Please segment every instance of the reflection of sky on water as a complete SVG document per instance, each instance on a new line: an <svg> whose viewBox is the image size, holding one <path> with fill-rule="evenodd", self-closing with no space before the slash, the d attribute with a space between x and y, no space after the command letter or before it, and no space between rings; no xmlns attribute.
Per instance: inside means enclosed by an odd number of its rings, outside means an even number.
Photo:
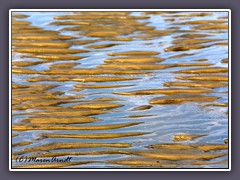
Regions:
<svg viewBox="0 0 240 180"><path fill-rule="evenodd" d="M101 140L77 139L58 139L58 142L99 142L114 143L118 142L133 143L132 149L141 149L150 144L173 142L172 137L177 134L188 133L207 134L207 136L191 141L194 143L221 143L227 138L228 132L228 125L226 111L226 107L203 107L197 103L186 103L175 105L154 105L151 109L140 112L129 111L134 107L142 105L147 105L149 100L154 97L164 96L162 95L134 96L123 96L110 93L118 91L132 91L142 89L155 89L164 88L163 83L176 80L175 77L179 75L170 72L174 70L187 69L190 67L178 68L151 71L154 73L147 75L138 75L140 79L132 81L96 83L99 84L133 84L136 86L125 87L114 89L87 89L77 92L68 92L78 82L53 82L61 86L54 89L54 90L66 92L66 95L85 94L90 94L82 98L85 100L90 100L94 98L109 97L118 98L124 100L117 102L125 106L114 110L110 113L95 116L103 121L90 123L85 125L98 125L122 123L135 122L145 122L136 126L118 129L101 131L54 131L56 133L77 133L81 134L94 133L141 132L151 132L151 134L137 137ZM82 54L75 54L86 57L76 61L68 61L71 62L77 62L82 63L75 68L94 68L103 63L104 59L109 58L108 53L115 52L140 50L162 52L155 57L167 58L163 63L176 63L180 62L187 63L197 63L192 59L208 58L207 63L212 63L218 67L227 67L227 64L221 63L221 60L228 57L227 51L227 46L212 46L206 49L194 50L188 51L185 53L194 53L194 55L181 58L169 59L167 57L183 53L184 52L164 52L164 48L171 46L171 42L179 33L173 34L149 40L135 40L128 42L116 42L119 46L115 46L105 49L101 49ZM50 25L48 24L53 21L53 16L69 14L68 12L26 12L21 14L31 15L26 20L31 21L33 26L39 26L49 30L58 30L63 27ZM142 21L150 21L148 25L160 30L172 27L171 22L166 22L161 15L151 15L150 19ZM53 132L53 131L30 131L28 132L20 132L21 136L14 138L13 142L26 141L36 137L39 133L46 132ZM216 88L212 94L221 98L216 102L223 103L228 101L227 94L220 93L227 90L227 87ZM216 19L221 16L226 16L226 13L216 12L210 16L198 17L191 17L185 21L194 20L201 20ZM14 148L13 150L17 150L57 141L50 138L40 141L36 141L32 144L27 146ZM23 79L36 76L38 75L19 75L13 74L13 82L29 84ZM48 66L57 61L53 61L28 68L32 69L43 70L49 70ZM123 157L123 155L106 155L93 158L97 160L106 160ZM228 33L216 33L210 38L219 38L228 39ZM149 117L137 118L123 118L127 116L136 115L154 115ZM13 61L21 61L20 55L16 54L13 57ZM61 32L65 35L72 35L77 36L77 32L71 33L73 32ZM75 45L70 49L81 49L86 47L79 45ZM18 116L13 118L13 122L18 122L23 116ZM181 30L189 29L189 25L181 25ZM93 167L91 163L80 167ZM109 148L94 148L94 150L104 150ZM80 149L77 151L88 151L93 149ZM131 14L138 16L140 12L136 12ZM104 42L97 42L92 44L101 44ZM68 106L72 104L64 104L60 106ZM102 164L96 163L95 166L98 167ZM110 43L113 41L105 41L104 43ZM111 167L111 165L104 165L104 167ZM33 60L31 57L24 60ZM40 82L45 83L53 84L51 82ZM56 63L61 63L66 61L59 61ZM86 160L82 156L80 160ZM88 160L93 157L86 157ZM84 38L79 36L79 40ZM89 85L95 83L85 83ZM95 38L86 38L90 40ZM128 77L131 75L124 75Z"/></svg>

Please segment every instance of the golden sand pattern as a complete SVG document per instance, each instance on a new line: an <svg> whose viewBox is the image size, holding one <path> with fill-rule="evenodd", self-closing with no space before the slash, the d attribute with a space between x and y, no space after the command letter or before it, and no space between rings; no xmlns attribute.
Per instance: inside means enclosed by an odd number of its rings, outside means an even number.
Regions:
<svg viewBox="0 0 240 180"><path fill-rule="evenodd" d="M215 143L207 143L204 138L211 137L211 133L201 132L187 133L188 124L185 129L178 132L178 128L185 124L177 124L170 139L161 139L170 131L157 129L162 135L157 135L156 127L166 127L159 116L169 112L157 108L173 107L195 103L206 112L211 108L226 108L228 103L218 101L222 98L216 92L216 88L224 88L228 86L228 67L216 65L210 57L191 58L216 46L223 48L228 45L227 39L214 37L214 34L227 33L228 25L226 17L211 20L213 12L205 12L183 13L177 12L140 12L140 16L133 15L129 12L69 12L64 15L56 14L47 26L58 30L48 30L42 27L33 25L28 19L29 15L12 13L12 73L14 77L19 77L22 81L12 80L12 115L14 119L12 124L13 152L13 163L21 155L26 155L30 157L47 158L73 156L73 162L56 163L14 163L13 168L64 168L69 167L76 168L99 164L113 167L142 168L175 168L227 167L228 145L228 137ZM153 25L149 24L151 17L160 17L169 25L165 28L158 29ZM154 88L150 85L138 86L141 82L158 77L167 81L154 80ZM227 58L221 57L218 62L225 65L229 62ZM154 128L148 124L159 122ZM153 41L159 38L163 38L160 42ZM140 48L146 46L151 44L151 48ZM120 48L126 44L128 48ZM86 66L86 62L90 62L90 66ZM164 123L168 123L169 119L165 119ZM164 41L169 36L171 40ZM188 29L181 29L184 25ZM107 157L103 161L100 157ZM204 20L195 20L196 17ZM174 76L169 80L169 75ZM136 99L136 104L131 104Z"/></svg>

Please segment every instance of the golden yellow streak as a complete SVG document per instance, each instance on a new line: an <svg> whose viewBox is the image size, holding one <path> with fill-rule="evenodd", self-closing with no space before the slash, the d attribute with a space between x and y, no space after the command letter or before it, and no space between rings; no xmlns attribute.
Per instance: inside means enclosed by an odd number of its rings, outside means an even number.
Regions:
<svg viewBox="0 0 240 180"><path fill-rule="evenodd" d="M25 125L19 125L13 124L12 129L14 131L22 131L39 130L107 130L116 129L133 126L140 124L139 122L136 122L132 123L126 123L118 124L104 125L80 126L56 126L50 125L52 126L42 125L35 126Z"/></svg>
<svg viewBox="0 0 240 180"><path fill-rule="evenodd" d="M40 135L40 137L45 138L69 138L86 139L110 139L126 137L128 137L139 136L144 135L149 133L139 132L131 132L127 133L112 133L96 134L44 134Z"/></svg>

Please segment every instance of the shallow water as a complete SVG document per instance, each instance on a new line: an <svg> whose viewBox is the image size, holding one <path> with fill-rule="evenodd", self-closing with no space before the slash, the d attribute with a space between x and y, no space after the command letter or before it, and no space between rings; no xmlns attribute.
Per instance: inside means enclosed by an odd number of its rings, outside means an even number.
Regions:
<svg viewBox="0 0 240 180"><path fill-rule="evenodd" d="M180 80L175 77L198 76L227 76L227 72L200 73L181 73L182 70L217 67L228 68L228 64L220 61L228 57L228 45L215 45L220 42L228 42L228 29L220 29L202 30L194 27L211 25L211 23L199 24L187 24L186 22L209 20L224 20L224 23L213 23L213 25L227 25L227 19L222 18L229 16L224 12L214 12L205 16L194 16L194 12L184 12L159 14L139 12L116 16L116 20L109 12L110 20L95 16L81 20L57 20L53 17L67 15L74 15L73 12L21 12L18 13L30 16L21 20L16 17L16 21L29 21L33 27L39 27L43 30L50 30L58 32L60 36L65 35L74 37L68 40L48 40L52 42L69 42L70 47L65 49L77 49L87 50L88 52L72 54L68 53L66 55L83 57L78 60L71 60L63 59L53 60L37 58L36 55L44 55L44 53L26 53L12 52L12 63L24 61L42 61L39 65L23 67L12 66L13 69L24 69L36 70L36 73L12 73L12 84L26 85L41 84L54 84L58 86L47 90L32 89L39 96L38 101L49 102L54 101L52 97L63 102L59 104L47 105L34 105L31 100L23 100L21 96L28 97L32 96L31 92L26 92L32 88L19 88L13 89L13 99L18 103L12 107L26 106L22 111L17 108L12 111L13 116L12 121L13 125L34 126L31 130L21 131L13 129L12 133L19 135L12 138L12 143L31 141L29 145L18 146L11 148L14 154L34 155L32 151L27 153L26 149L52 143L84 142L89 143L128 143L132 147L105 147L101 146L89 148L77 148L67 149L63 148L48 150L36 150L39 154L59 152L87 152L109 150L126 151L130 154L112 153L104 153L72 156L74 161L90 161L90 163L72 166L66 166L66 168L132 168L136 166L112 163L110 161L128 158L138 158L134 151L150 151L147 146L155 144L176 143L173 136L181 134L193 134L206 135L199 138L181 141L180 144L224 144L224 140L228 138L228 106L217 106L221 103L228 104L228 86L214 88L177 86L164 87L164 83L173 82L199 82L201 81ZM92 126L131 123L140 123L120 128L100 130L43 130L39 124L32 124L28 121L23 121L23 119L34 117L45 118L47 127L63 125L58 123L48 124L47 119L56 116L51 114L47 116L33 114L37 112L51 112L70 110L90 111L91 107L72 109L75 105L99 103L98 109L106 112L89 116L97 118L99 121L80 124L67 124L63 126ZM212 91L207 93L184 93L189 94L219 97L212 102L190 101L184 101L179 103L151 104L152 99L160 97L168 97L172 94L160 93L140 94L132 93L144 90L163 89L202 89ZM134 133L138 132L147 133L144 135L101 139L95 138L91 139L79 138L38 138L48 134L89 134L122 133ZM124 57L120 55L114 56L110 54L128 51L150 51L160 54L150 55L124 55L128 58L161 58L165 59L158 62L137 62L129 63L115 62L109 63L103 60ZM227 155L209 160L200 165L186 164L184 159L178 162L169 160L170 164L177 164L176 168L227 168L228 165L220 162L227 160ZM68 21L90 22L90 26L66 25L52 25L51 22L65 22ZM64 68L56 68L54 73L50 66L59 63L80 63L64 72ZM118 32L116 36L107 35L94 37L88 34L103 31L106 26L110 26L111 32ZM182 44L174 44L175 40L186 40L207 39L213 42ZM90 85L94 86L105 85L130 85L121 87L105 88L77 88L76 85ZM102 78L113 77L133 78L132 80L114 81L104 80L100 82L95 82L98 77ZM169 51L165 49L176 45L189 46L190 50ZM207 37L193 38L179 38L180 35L203 34ZM101 45L104 44L114 44L114 46L99 49L91 48L91 45ZM72 42L86 40L97 40L86 44L77 45ZM151 105L151 109L133 111L133 109L145 105ZM102 108L103 104L111 104L122 105L115 108ZM44 80L29 82L29 78L35 79L39 77L50 78L48 81ZM83 29L78 31L62 30L69 27L80 27ZM97 98L117 98L111 101L93 100ZM132 39L129 41L123 41L113 40L117 37ZM30 46L22 47L13 45L13 50L18 50L22 48L33 48ZM173 65L164 69L157 67L162 64ZM51 79L57 76L67 79L63 81ZM193 45L205 46L205 48L191 49ZM64 93L58 96L50 94L59 91ZM172 56L181 55L185 53L190 55L176 58ZM23 164L16 163L13 157L13 166L16 167ZM217 154L228 150L222 149L213 152ZM223 81L211 81L208 83L227 83ZM41 42L45 40L31 40L27 42ZM81 68L79 72L74 73L74 69ZM24 42L24 40L15 40L14 42ZM91 29L97 24L97 28L91 31ZM148 30L148 26L152 26L153 30ZM87 69L86 73L82 73L82 69ZM62 99L72 96L70 100ZM193 16L185 16L185 14L193 14ZM125 96L123 92L131 93ZM43 34L39 33L34 35L38 36ZM69 114L64 118L69 119ZM162 30L162 33L154 30ZM25 36L24 32L19 36ZM155 162L155 158L149 159ZM165 168L164 165L157 168ZM23 93L17 92L22 89ZM47 99L47 95L52 96ZM55 106L59 109L54 110ZM189 64L188 66L180 64ZM139 30L146 28L147 30ZM57 107L65 107L60 109Z"/></svg>

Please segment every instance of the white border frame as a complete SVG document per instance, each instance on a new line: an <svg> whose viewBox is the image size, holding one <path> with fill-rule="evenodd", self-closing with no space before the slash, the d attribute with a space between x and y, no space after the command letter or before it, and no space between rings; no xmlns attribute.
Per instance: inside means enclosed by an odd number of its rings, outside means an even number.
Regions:
<svg viewBox="0 0 240 180"><path fill-rule="evenodd" d="M231 171L231 37L231 10L229 9L173 9L10 9L9 12L9 171ZM143 11L176 11L195 12L199 11L204 12L228 12L229 18L228 17L229 23L228 21L229 26L228 33L228 57L229 61L228 68L228 74L229 78L228 85L228 101L229 103L228 108L229 114L228 121L229 129L228 127L229 143L229 169L160 169L162 168L156 169L140 169L142 168L136 169L132 168L128 169L113 169L115 168L109 169L69 169L65 168L59 169L18 169L12 168L12 145L10 140L12 137L12 102L12 81L11 83L12 77L12 52L11 45L12 41L11 24L12 17L11 16L12 12L23 12L23 11L27 12L31 11L42 12L46 11L53 12L59 12L66 11L64 12L87 11L134 11L138 12Z"/></svg>

